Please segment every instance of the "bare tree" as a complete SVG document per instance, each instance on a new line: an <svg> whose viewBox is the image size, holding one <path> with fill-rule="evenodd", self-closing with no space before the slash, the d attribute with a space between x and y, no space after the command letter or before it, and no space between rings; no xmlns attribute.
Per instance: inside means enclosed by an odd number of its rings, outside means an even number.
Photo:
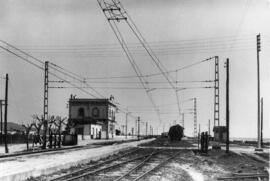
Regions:
<svg viewBox="0 0 270 181"><path fill-rule="evenodd" d="M68 132L70 132L70 129L75 127L76 126L75 123L69 120L68 119L66 125L65 123L66 127L65 130Z"/></svg>
<svg viewBox="0 0 270 181"><path fill-rule="evenodd" d="M40 134L41 128L43 124L43 116L34 115L32 116L34 120L34 124L33 124L36 129L36 132L37 134L34 139L34 143L36 144L38 142L41 146L41 138Z"/></svg>
<svg viewBox="0 0 270 181"><path fill-rule="evenodd" d="M49 148L52 148L52 143L53 139L52 141L53 137L52 139L53 133L52 127L55 125L56 120L54 116L50 116L48 124L49 124L48 128L50 129L48 129L49 133Z"/></svg>
<svg viewBox="0 0 270 181"><path fill-rule="evenodd" d="M33 124L34 123L26 123L28 124L23 124L21 125L25 128L26 134L26 138L27 150L29 150L29 134L32 128Z"/></svg>
<svg viewBox="0 0 270 181"><path fill-rule="evenodd" d="M58 145L59 149L61 146L61 131L63 123L65 125L66 125L65 121L67 120L66 116L65 118L60 118L62 117L58 116L57 115L55 124L57 128L58 138L59 136Z"/></svg>

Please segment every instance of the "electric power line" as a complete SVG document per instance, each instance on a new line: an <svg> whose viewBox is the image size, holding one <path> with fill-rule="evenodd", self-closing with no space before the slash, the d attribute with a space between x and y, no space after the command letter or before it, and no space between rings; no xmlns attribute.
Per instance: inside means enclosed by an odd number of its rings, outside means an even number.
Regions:
<svg viewBox="0 0 270 181"><path fill-rule="evenodd" d="M143 87L150 101L155 108L158 116L160 120L160 117L158 111L156 108L155 104L153 99L149 93L149 89L147 85L143 82L145 82L143 79L142 74L131 53L130 52L128 47L126 43L123 38L123 37L116 24L115 21L112 21L114 23L111 23L111 20L114 20L111 18L115 18L115 15L110 12L105 10L109 8L108 5L109 4L104 3L104 4L99 0L97 0L98 3L100 7L103 11L103 13L108 21L110 26L114 33L129 61L131 65ZM109 6L113 6L113 3L112 5ZM105 13L108 12L109 14ZM121 18L123 17L118 17Z"/></svg>
<svg viewBox="0 0 270 181"><path fill-rule="evenodd" d="M0 45L0 49L1 48L14 55L28 63L43 71L44 70L43 67L29 60L28 58L30 58L34 60L39 63L44 65L44 62L41 60L37 58L10 44L2 40L0 40L0 42L1 42L16 50L26 56L27 57L24 57L7 48ZM82 78L79 75L72 72L59 66L55 64L51 64L56 67L57 67L57 68L50 67L52 68L56 71L67 76L75 79L79 81L81 81L78 77ZM49 70L49 74L50 74L58 79L62 82L65 82L76 88L85 93L95 98L99 98L97 97L88 91L84 90L82 87L78 86L54 73L50 71ZM87 84L89 89L90 87L93 91L93 88ZM62 70L61 72L60 70L56 69L58 68ZM98 93L97 90L96 93Z"/></svg>

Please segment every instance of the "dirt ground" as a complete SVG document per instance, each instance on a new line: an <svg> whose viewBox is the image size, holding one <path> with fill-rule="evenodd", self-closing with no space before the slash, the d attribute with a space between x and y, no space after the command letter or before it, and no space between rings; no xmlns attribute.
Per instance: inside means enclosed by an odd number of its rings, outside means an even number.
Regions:
<svg viewBox="0 0 270 181"><path fill-rule="evenodd" d="M159 138L151 142L142 144L139 146L145 146L162 147L192 147L196 148L191 141L184 140L180 141L169 141L169 139L167 138Z"/></svg>
<svg viewBox="0 0 270 181"><path fill-rule="evenodd" d="M146 147L161 147L168 148L173 147L175 148L180 147L181 149L174 150L175 152L179 152L178 156L164 165L160 168L154 171L148 176L147 176L141 180L162 181L211 181L216 180L221 177L233 176L236 174L254 173L255 174L268 174L269 166L269 153L256 153L240 152L236 152L232 151L228 153L225 153L225 150L209 150L207 154L201 154L197 149L192 140L173 141L173 143L166 138L160 138L151 142L139 145ZM113 158L118 155L114 155L104 159L96 161L89 163L89 165ZM78 166L65 170L59 172L68 172L72 170L75 170L81 167L84 167L84 165L78 165ZM28 180L47 180L51 176L40 176L42 177ZM115 171L111 171L110 174L117 173L121 170L117 169ZM253 179L238 179L242 181L245 180L257 180L257 178Z"/></svg>
<svg viewBox="0 0 270 181"><path fill-rule="evenodd" d="M199 153L193 145L194 142L189 140L175 141L171 142L166 138L160 138L150 143L142 144L142 146L169 147L189 147L190 150L182 150L178 157L162 168L158 172L154 173L150 178L145 178L145 180L188 180L204 180L209 181L216 180L220 177L225 177L232 176L236 174L240 175L241 174L250 173L259 174L268 174L269 166L269 153L251 153L247 154L246 152L233 152L225 153L225 150L209 150L207 155ZM243 180L258 180L257 179L240 179ZM260 159L257 158L258 155Z"/></svg>

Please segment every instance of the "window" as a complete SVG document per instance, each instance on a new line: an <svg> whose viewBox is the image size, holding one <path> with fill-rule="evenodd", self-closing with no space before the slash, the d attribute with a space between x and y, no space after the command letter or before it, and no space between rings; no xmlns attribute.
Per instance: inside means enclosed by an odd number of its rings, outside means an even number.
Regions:
<svg viewBox="0 0 270 181"><path fill-rule="evenodd" d="M99 117L99 109L96 107L95 106L92 110L92 116L95 117Z"/></svg>
<svg viewBox="0 0 270 181"><path fill-rule="evenodd" d="M84 117L85 116L84 109L85 108L79 108L78 113L78 117Z"/></svg>

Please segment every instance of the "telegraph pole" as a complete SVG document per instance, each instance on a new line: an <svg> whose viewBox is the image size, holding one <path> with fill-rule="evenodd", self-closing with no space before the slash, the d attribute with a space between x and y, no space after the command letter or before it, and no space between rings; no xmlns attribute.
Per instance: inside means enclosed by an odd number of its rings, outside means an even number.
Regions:
<svg viewBox="0 0 270 181"><path fill-rule="evenodd" d="M2 114L3 116L2 108L3 104L3 100L0 100L0 107L1 121L1 132L0 137L1 135L1 141L0 139L2 145L3 141L3 118Z"/></svg>
<svg viewBox="0 0 270 181"><path fill-rule="evenodd" d="M197 100L198 99L194 98L194 137L198 136L197 135Z"/></svg>
<svg viewBox="0 0 270 181"><path fill-rule="evenodd" d="M127 128L128 116L128 111L126 114L126 130L125 128L126 136L126 140L127 138Z"/></svg>
<svg viewBox="0 0 270 181"><path fill-rule="evenodd" d="M8 74L6 74L6 80L5 95L5 112L4 119L5 123L4 127L5 131L5 153L6 153L10 152L8 151L7 136L7 121L8 105L8 83L9 77L8 79Z"/></svg>
<svg viewBox="0 0 270 181"><path fill-rule="evenodd" d="M209 135L211 135L210 132L210 120L209 118L208 127L208 131Z"/></svg>
<svg viewBox="0 0 270 181"><path fill-rule="evenodd" d="M163 124L163 134L164 132L164 128L165 126L163 122Z"/></svg>
<svg viewBox="0 0 270 181"><path fill-rule="evenodd" d="M138 134L138 120L136 118L135 123L135 131L134 132L136 137L136 134Z"/></svg>
<svg viewBox="0 0 270 181"><path fill-rule="evenodd" d="M146 136L147 136L148 124L148 122L146 122Z"/></svg>
<svg viewBox="0 0 270 181"><path fill-rule="evenodd" d="M226 153L229 153L229 127L230 117L229 102L229 60L227 57L226 64L226 127L227 131L226 140Z"/></svg>
<svg viewBox="0 0 270 181"><path fill-rule="evenodd" d="M200 129L200 125L199 123L199 127L198 140L198 148L199 150L199 146L201 137Z"/></svg>
<svg viewBox="0 0 270 181"><path fill-rule="evenodd" d="M185 125L184 118L184 113L182 113L182 125L184 129L184 123Z"/></svg>
<svg viewBox="0 0 270 181"><path fill-rule="evenodd" d="M263 98L261 98L261 147L263 147Z"/></svg>
<svg viewBox="0 0 270 181"><path fill-rule="evenodd" d="M44 133L43 131L43 142L42 149L46 149L47 134L48 120L48 74L49 74L48 70L48 66L49 62L47 60L45 63L44 82L44 99L43 116L44 122L43 129Z"/></svg>
<svg viewBox="0 0 270 181"><path fill-rule="evenodd" d="M122 129L121 131L122 133L123 136L124 134L125 125L121 125Z"/></svg>
<svg viewBox="0 0 270 181"><path fill-rule="evenodd" d="M139 139L140 136L140 117L138 117L138 141L140 138Z"/></svg>
<svg viewBox="0 0 270 181"><path fill-rule="evenodd" d="M261 40L260 34L258 34L257 37L257 106L258 106L257 110L258 118L257 119L258 123L258 133L257 148L256 147L255 151L262 151L261 144L261 128L260 111L260 68L259 53L261 50L261 44L260 40Z"/></svg>

